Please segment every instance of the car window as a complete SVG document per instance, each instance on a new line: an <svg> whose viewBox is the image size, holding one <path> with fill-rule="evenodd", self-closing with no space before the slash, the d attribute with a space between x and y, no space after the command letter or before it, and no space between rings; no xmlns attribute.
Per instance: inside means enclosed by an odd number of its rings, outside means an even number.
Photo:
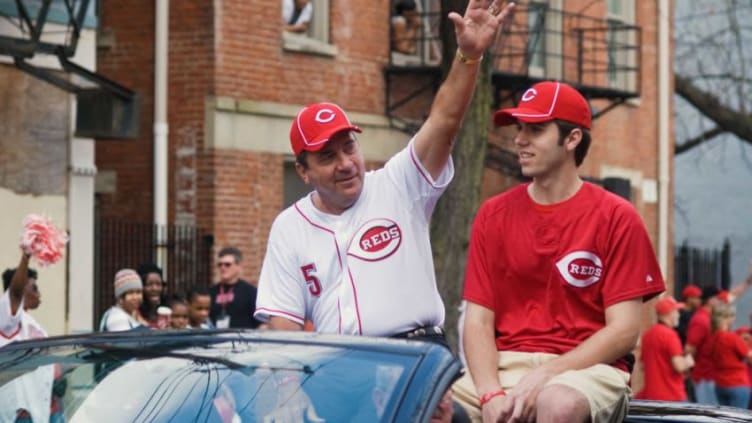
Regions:
<svg viewBox="0 0 752 423"><path fill-rule="evenodd" d="M65 354L51 354L33 364L55 362L51 365L32 367L19 364L0 371L0 380L6 380L0 387L0 421L12 421L21 413L27 413L35 421L49 421L49 413L58 412L68 422L196 421L221 422L325 421L330 422L355 421L392 421L419 359L413 355L323 346L276 343L256 344L232 341L205 346L155 350L91 348ZM57 411L48 406L57 398Z"/></svg>

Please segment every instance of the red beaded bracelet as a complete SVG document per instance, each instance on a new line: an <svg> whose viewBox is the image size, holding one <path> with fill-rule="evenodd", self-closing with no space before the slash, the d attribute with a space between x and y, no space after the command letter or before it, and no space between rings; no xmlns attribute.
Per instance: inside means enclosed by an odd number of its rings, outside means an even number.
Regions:
<svg viewBox="0 0 752 423"><path fill-rule="evenodd" d="M507 394L505 390L500 388L499 390L489 392L481 396L480 401L480 406L481 408L487 403L494 398L498 396L502 396Z"/></svg>

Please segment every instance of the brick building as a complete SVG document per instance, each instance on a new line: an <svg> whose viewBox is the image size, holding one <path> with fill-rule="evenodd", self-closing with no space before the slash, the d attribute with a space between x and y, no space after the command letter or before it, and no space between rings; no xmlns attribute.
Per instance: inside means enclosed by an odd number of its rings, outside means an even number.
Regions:
<svg viewBox="0 0 752 423"><path fill-rule="evenodd" d="M409 136L390 127L383 113L385 101L383 67L388 60L389 8L385 2L314 1L316 17L311 29L313 34L323 30L322 35L296 36L281 31L279 3L241 0L216 3L192 1L170 3L168 99L169 147L169 222L205 227L214 237L215 251L226 245L238 245L246 256L245 275L251 280L256 278L265 249L265 240L273 218L301 189L293 173L288 137L290 122L302 105L325 99L343 104L365 131L362 137L368 160L379 164L406 142ZM97 144L97 164L100 176L116 182L98 196L101 217L150 222L152 215L152 111L154 52L154 4L153 0L102 3L98 63L99 71L139 91L142 97L141 132L135 141L108 141ZM319 10L332 10L328 17Z"/></svg>

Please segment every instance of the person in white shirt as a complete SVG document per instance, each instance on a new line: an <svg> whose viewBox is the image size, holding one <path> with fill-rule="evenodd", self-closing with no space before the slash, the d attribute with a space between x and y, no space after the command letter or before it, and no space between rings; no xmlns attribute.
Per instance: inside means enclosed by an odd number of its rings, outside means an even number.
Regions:
<svg viewBox="0 0 752 423"><path fill-rule="evenodd" d="M3 280L4 292L0 298L0 347L14 341L43 337L47 336L46 332L41 327L31 316L25 313L24 309L35 309L40 304L40 297L36 283L37 272L32 269L28 269L28 265L30 256L23 254L18 267L14 269L7 269L2 276ZM34 336L30 336L30 326Z"/></svg>
<svg viewBox="0 0 752 423"><path fill-rule="evenodd" d="M143 285L141 279L136 271L131 269L122 269L116 273L114 283L114 292L116 300L116 304L109 308L104 314L100 322L100 331L124 331L144 327L146 323L139 313L139 308L143 300Z"/></svg>
<svg viewBox="0 0 752 423"><path fill-rule="evenodd" d="M282 0L282 20L284 30L289 32L304 33L308 31L309 24L311 20L313 11L313 7L310 0Z"/></svg>
<svg viewBox="0 0 752 423"><path fill-rule="evenodd" d="M22 253L21 261L16 269L7 269L3 274L4 291L0 299L0 348L13 342L44 337L48 334L25 310L37 308L40 303L38 289L36 285L36 272L28 268L30 255ZM53 385L54 371L53 365L46 365L27 373L4 385L0 393L0 410L4 410L0 415L0 421L9 421L16 420L18 409L29 415L33 421L50 421L50 403L52 399L52 393L49 387Z"/></svg>
<svg viewBox="0 0 752 423"><path fill-rule="evenodd" d="M437 201L452 179L454 172L451 150L473 93L483 53L494 39L502 23L514 7L512 2L502 8L503 1L473 1L469 3L465 16L452 12L449 16L455 25L458 49L451 70L436 95L428 118L412 140L380 169L366 173L364 156L355 135L362 130L350 121L343 109L334 103L324 102L309 105L301 110L291 125L290 140L297 173L313 191L281 212L272 225L259 279L255 315L257 319L268 323L271 329L302 330L307 320L312 321L316 332L431 340L443 344L444 306L436 285L429 235L429 222Z"/></svg>
<svg viewBox="0 0 752 423"><path fill-rule="evenodd" d="M41 303L41 294L38 287L37 280L37 271L29 267L27 274L28 281L24 289L24 293L22 311L22 332L24 335L22 339L31 339L46 338L48 335L46 331L35 319L29 312L38 308ZM16 269L6 269L2 276L4 291L10 287L11 281Z"/></svg>

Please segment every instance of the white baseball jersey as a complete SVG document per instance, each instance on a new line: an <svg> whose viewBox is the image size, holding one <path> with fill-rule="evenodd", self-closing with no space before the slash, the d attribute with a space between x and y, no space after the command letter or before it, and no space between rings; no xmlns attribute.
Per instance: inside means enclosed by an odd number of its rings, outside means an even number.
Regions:
<svg viewBox="0 0 752 423"><path fill-rule="evenodd" d="M20 408L27 410L31 416L33 421L49 421L51 395L54 376L54 365L46 365L17 377L0 387L0 421L15 421L16 411ZM11 315L10 296L8 289L0 297L0 348L12 342L38 338L47 336L46 332L35 320L32 316L23 310L23 297L19 305L15 315Z"/></svg>
<svg viewBox="0 0 752 423"><path fill-rule="evenodd" d="M11 315L9 291L7 289L0 297L0 347L14 341L43 338L49 337L46 331L31 315L23 309L24 302L22 298L15 315Z"/></svg>
<svg viewBox="0 0 752 423"><path fill-rule="evenodd" d="M14 315L11 314L10 294L7 289L0 297L0 347L1 347L11 342L26 339L22 324L24 311L23 308L23 298L18 306L18 309Z"/></svg>
<svg viewBox="0 0 752 423"><path fill-rule="evenodd" d="M366 174L361 195L355 204L340 215L325 214L314 207L311 193L282 212L273 223L259 280L255 317L265 322L272 316L281 316L302 325L306 319L312 320L317 332L381 336L389 336L423 326L441 326L444 320L444 307L436 286L429 236L429 221L437 201L453 177L454 171L451 158L436 182L416 157L412 140L406 148L390 159L383 168Z"/></svg>

